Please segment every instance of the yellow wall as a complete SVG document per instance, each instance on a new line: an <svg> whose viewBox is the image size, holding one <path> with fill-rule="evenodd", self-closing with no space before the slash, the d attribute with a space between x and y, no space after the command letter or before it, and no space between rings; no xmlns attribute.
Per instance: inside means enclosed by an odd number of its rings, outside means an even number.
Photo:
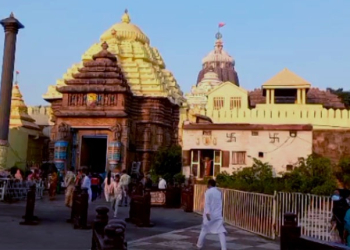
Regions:
<svg viewBox="0 0 350 250"><path fill-rule="evenodd" d="M241 88L230 82L225 82L208 93L208 101L206 109L209 110L214 110L214 99L220 97L218 98L223 97L224 99L224 106L222 110L225 110L230 111L230 99L233 98L240 98L241 100L241 107L243 108L247 108L248 106L248 92L242 88Z"/></svg>
<svg viewBox="0 0 350 250"><path fill-rule="evenodd" d="M206 110L192 110L188 111L182 110L182 114L181 121L186 121L187 119L192 122L196 120L190 115L197 114L206 115L212 119L214 123L239 123L262 124L312 124L315 129L345 129L350 128L350 110L343 110L325 109L322 105L316 104L259 104L253 109L248 109L248 93L243 89L234 85L234 84L227 82L217 87L208 94L208 102ZM242 108L238 109L230 110L230 98L235 96L242 97ZM216 97L225 97L225 106L220 110L214 110L213 105L213 99Z"/></svg>
<svg viewBox="0 0 350 250"><path fill-rule="evenodd" d="M26 165L27 152L28 140L28 135L26 132L19 130L16 128L12 128L9 132L9 143L10 145L8 151L7 164L7 168L12 168L10 167L16 166L21 168L24 169Z"/></svg>

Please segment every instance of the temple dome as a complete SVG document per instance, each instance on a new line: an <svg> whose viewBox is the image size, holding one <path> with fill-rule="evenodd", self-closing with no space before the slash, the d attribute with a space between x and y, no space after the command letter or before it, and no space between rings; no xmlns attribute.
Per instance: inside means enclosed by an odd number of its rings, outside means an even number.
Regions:
<svg viewBox="0 0 350 250"><path fill-rule="evenodd" d="M223 43L221 39L218 39L215 44L215 47L213 51L212 51L206 56L202 59L202 64L211 63L226 63L234 65L235 63L234 59L223 49Z"/></svg>
<svg viewBox="0 0 350 250"><path fill-rule="evenodd" d="M94 44L83 54L81 63L75 64L63 75L62 79L57 80L55 87L49 86L47 93L42 97L48 101L62 98L61 93L57 92L56 86L66 86L65 81L73 78L73 74L78 73L84 62L91 61L94 54L99 52L102 44L105 42L109 45L109 51L118 58L118 63L134 95L141 96L164 97L175 103L181 104L184 100L183 94L176 80L171 72L167 70L164 62L159 52L155 47L151 47L148 37L135 25L130 22L131 20L128 12L126 10L122 17L122 21L114 25L101 35L100 42Z"/></svg>
<svg viewBox="0 0 350 250"><path fill-rule="evenodd" d="M121 23L114 24L114 25L101 35L100 40L102 41L106 41L110 39L116 38L119 40L139 41L140 42L144 44L149 44L150 42L149 38L142 32L140 28L135 25L131 23L130 24L131 20L127 10L126 10L121 19Z"/></svg>
<svg viewBox="0 0 350 250"><path fill-rule="evenodd" d="M217 75L220 81L225 82L229 81L233 83L239 87L239 82L238 75L234 68L235 64L235 60L223 49L223 45L222 36L219 31L216 35L216 39L217 39L215 43L214 50L209 53L209 54L202 59L202 70L198 73L197 82L198 85L205 77L206 73L210 71L214 71Z"/></svg>

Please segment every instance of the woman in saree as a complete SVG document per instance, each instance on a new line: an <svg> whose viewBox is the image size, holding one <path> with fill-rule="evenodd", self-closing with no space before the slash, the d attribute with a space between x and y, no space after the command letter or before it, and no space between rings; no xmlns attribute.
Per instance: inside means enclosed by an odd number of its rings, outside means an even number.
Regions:
<svg viewBox="0 0 350 250"><path fill-rule="evenodd" d="M58 177L57 170L55 169L53 169L51 173L50 179L49 182L50 187L49 188L49 192L50 200L54 200L56 195L58 181Z"/></svg>

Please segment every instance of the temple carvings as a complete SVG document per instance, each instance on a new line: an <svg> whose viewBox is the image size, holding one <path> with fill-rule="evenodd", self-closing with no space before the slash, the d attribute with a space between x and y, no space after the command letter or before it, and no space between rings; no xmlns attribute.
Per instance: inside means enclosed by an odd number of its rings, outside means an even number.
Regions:
<svg viewBox="0 0 350 250"><path fill-rule="evenodd" d="M66 165L77 167L87 165L94 171L104 171L106 167L111 169L112 167L106 159L106 150L101 150L105 145L99 144L102 139L106 139L105 144L112 145L120 145L120 157L117 168L126 168L131 166L132 162L137 161L142 162L142 170L149 170L154 152L161 146L169 146L177 142L177 129L179 117L179 106L166 96L139 96L133 93L127 78L119 65L118 58L110 51L108 43L103 41L101 50L92 56L92 60L84 61L76 73L72 73L72 77L65 80L63 85L57 85L57 90L61 95L62 99L49 99L52 103L54 126L51 133L52 141L64 140L74 147Z"/></svg>

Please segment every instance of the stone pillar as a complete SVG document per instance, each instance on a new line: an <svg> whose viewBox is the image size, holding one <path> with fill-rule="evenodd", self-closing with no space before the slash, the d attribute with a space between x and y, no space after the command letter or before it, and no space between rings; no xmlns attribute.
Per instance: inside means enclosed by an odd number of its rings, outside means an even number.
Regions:
<svg viewBox="0 0 350 250"><path fill-rule="evenodd" d="M4 27L5 35L4 47L3 60L1 82L0 117L0 170L6 168L7 159L8 143L9 123L11 107L11 99L14 67L15 61L16 42L18 30L25 27L14 17L13 12L9 17L0 21L0 24Z"/></svg>
<svg viewBox="0 0 350 250"><path fill-rule="evenodd" d="M270 89L267 89L266 92L266 104L270 104Z"/></svg>
<svg viewBox="0 0 350 250"><path fill-rule="evenodd" d="M275 90L273 89L271 89L271 97L270 97L271 99L270 103L273 104L275 103Z"/></svg>

